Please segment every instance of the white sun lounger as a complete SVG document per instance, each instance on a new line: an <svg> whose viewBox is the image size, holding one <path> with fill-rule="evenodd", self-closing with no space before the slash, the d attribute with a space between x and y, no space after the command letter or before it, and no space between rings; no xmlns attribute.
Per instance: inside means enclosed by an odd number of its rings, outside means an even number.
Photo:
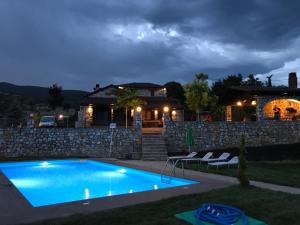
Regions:
<svg viewBox="0 0 300 225"><path fill-rule="evenodd" d="M205 160L204 161L209 159L211 156L212 158L213 152L207 152L202 158L198 157L187 158L181 159L181 160L185 162L194 161L199 161L200 165L201 164L201 160Z"/></svg>
<svg viewBox="0 0 300 225"><path fill-rule="evenodd" d="M193 158L196 154L197 156L197 152L192 152L187 155L183 156L178 156L168 157L168 160L172 160L183 159Z"/></svg>
<svg viewBox="0 0 300 225"><path fill-rule="evenodd" d="M201 159L201 162L208 162L206 163L211 162L220 161L224 161L228 159L230 155L230 153L225 152L223 153L217 158L211 158L205 159Z"/></svg>
<svg viewBox="0 0 300 225"><path fill-rule="evenodd" d="M211 165L211 167L215 167L217 168L227 166L229 168L231 166L238 166L239 164L239 160L238 156L236 156L234 157L228 161L216 162L209 162L207 167L208 169Z"/></svg>

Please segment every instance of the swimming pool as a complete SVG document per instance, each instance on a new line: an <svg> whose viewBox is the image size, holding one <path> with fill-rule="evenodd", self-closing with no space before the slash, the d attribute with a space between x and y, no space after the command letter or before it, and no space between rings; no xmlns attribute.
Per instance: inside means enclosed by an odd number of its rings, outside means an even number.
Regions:
<svg viewBox="0 0 300 225"><path fill-rule="evenodd" d="M52 160L48 161L22 162L0 163L0 169L4 174L14 185L30 203L32 206L36 207L48 205L75 201L124 194L129 194L137 192L153 190L195 184L199 182L184 179L174 178L165 180L161 180L160 174L152 173L140 170L89 160Z"/></svg>

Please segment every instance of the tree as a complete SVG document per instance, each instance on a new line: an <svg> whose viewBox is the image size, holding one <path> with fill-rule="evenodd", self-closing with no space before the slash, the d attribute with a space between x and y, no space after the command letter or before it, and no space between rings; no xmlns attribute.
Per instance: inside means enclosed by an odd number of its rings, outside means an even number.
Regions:
<svg viewBox="0 0 300 225"><path fill-rule="evenodd" d="M213 84L211 89L212 93L213 94L220 98L224 95L226 89L233 86L242 86L243 82L243 78L241 74L237 74L239 75L229 75L228 77L221 80L219 80L214 83Z"/></svg>
<svg viewBox="0 0 300 225"><path fill-rule="evenodd" d="M54 85L50 86L49 91L48 90L49 97L48 101L49 105L52 109L54 109L58 106L62 106L63 105L64 97L62 95L62 87L57 84L52 84Z"/></svg>
<svg viewBox="0 0 300 225"><path fill-rule="evenodd" d="M6 94L0 93L0 125L7 126L15 126L25 122L26 113L25 112L29 110L30 110L31 106L30 100L25 97L16 95Z"/></svg>
<svg viewBox="0 0 300 225"><path fill-rule="evenodd" d="M113 94L117 96L116 108L123 108L125 109L126 125L126 129L128 126L128 109L133 109L137 107L138 106L145 104L145 102L138 97L136 93L136 90L129 88L126 88L122 89L118 89L109 94Z"/></svg>
<svg viewBox="0 0 300 225"><path fill-rule="evenodd" d="M207 79L208 79L208 75L203 73L201 73L196 75L196 77L192 83L184 86L186 101L187 104L189 108L197 113L197 120L198 122L200 118L199 115L200 111L204 109L208 104L209 100L209 91Z"/></svg>
<svg viewBox="0 0 300 225"><path fill-rule="evenodd" d="M260 87L264 86L263 82L258 79L260 78L255 78L253 74L250 74L248 77L248 79L244 81L242 85L245 86L256 87Z"/></svg>
<svg viewBox="0 0 300 225"><path fill-rule="evenodd" d="M184 89L180 83L173 81L171 82L169 82L164 85L166 87L167 91L167 97L171 97L176 99L180 101L183 105L184 104L186 99L185 100Z"/></svg>
<svg viewBox="0 0 300 225"><path fill-rule="evenodd" d="M241 186L245 187L249 185L249 179L246 173L247 168L246 157L247 152L245 146L245 139L244 134L241 138L241 141L239 149L239 161L238 176L237 176Z"/></svg>

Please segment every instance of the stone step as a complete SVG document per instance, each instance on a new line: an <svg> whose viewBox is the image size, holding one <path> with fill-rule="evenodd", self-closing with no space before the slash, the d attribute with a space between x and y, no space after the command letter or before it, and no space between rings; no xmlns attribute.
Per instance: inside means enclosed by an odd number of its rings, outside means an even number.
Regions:
<svg viewBox="0 0 300 225"><path fill-rule="evenodd" d="M165 148L168 146L164 144L158 145L144 145L143 143L143 147L148 148L154 149L159 148Z"/></svg>
<svg viewBox="0 0 300 225"><path fill-rule="evenodd" d="M164 140L142 140L142 143L163 143L166 141Z"/></svg>
<svg viewBox="0 0 300 225"><path fill-rule="evenodd" d="M162 136L150 136L146 137L148 136L143 136L142 139L145 140L163 140L166 139Z"/></svg>
<svg viewBox="0 0 300 225"><path fill-rule="evenodd" d="M163 161L167 159L167 148L164 137L160 135L143 135L142 140L142 159L146 161Z"/></svg>
<svg viewBox="0 0 300 225"><path fill-rule="evenodd" d="M150 149L143 149L143 152L146 153L157 152L155 153L160 152L166 153L166 150L164 149L158 149L160 150L152 149L154 150Z"/></svg>
<svg viewBox="0 0 300 225"><path fill-rule="evenodd" d="M151 156L149 155L153 156L156 156L161 155L166 156L166 153L164 152L145 152L144 151L143 156Z"/></svg>
<svg viewBox="0 0 300 225"><path fill-rule="evenodd" d="M164 152L165 154L166 150L164 149L143 149L143 152L147 153L152 152Z"/></svg>
<svg viewBox="0 0 300 225"><path fill-rule="evenodd" d="M164 139L142 139L142 141L147 142L163 142L166 140Z"/></svg>

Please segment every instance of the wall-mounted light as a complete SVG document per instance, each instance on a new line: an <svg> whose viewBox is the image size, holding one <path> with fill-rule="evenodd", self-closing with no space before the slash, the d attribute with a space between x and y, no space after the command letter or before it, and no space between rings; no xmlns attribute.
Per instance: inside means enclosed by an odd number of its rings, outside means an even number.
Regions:
<svg viewBox="0 0 300 225"><path fill-rule="evenodd" d="M89 105L88 109L87 110L88 113L92 113L93 111L92 105Z"/></svg>
<svg viewBox="0 0 300 225"><path fill-rule="evenodd" d="M169 112L169 107L167 106L166 105L163 109L163 110L165 113Z"/></svg>
<svg viewBox="0 0 300 225"><path fill-rule="evenodd" d="M240 107L244 105L243 104L242 101L238 101L237 100L236 105Z"/></svg>
<svg viewBox="0 0 300 225"><path fill-rule="evenodd" d="M158 115L158 110L154 110L154 114L157 115Z"/></svg>
<svg viewBox="0 0 300 225"><path fill-rule="evenodd" d="M256 105L256 101L254 100L252 100L251 103L252 106L255 106Z"/></svg>
<svg viewBox="0 0 300 225"><path fill-rule="evenodd" d="M62 114L61 113L58 117L59 120L63 120L64 119L64 115Z"/></svg>
<svg viewBox="0 0 300 225"><path fill-rule="evenodd" d="M176 111L174 110L172 110L172 116L176 116Z"/></svg>
<svg viewBox="0 0 300 225"><path fill-rule="evenodd" d="M139 105L136 109L136 111L140 113L142 109Z"/></svg>

